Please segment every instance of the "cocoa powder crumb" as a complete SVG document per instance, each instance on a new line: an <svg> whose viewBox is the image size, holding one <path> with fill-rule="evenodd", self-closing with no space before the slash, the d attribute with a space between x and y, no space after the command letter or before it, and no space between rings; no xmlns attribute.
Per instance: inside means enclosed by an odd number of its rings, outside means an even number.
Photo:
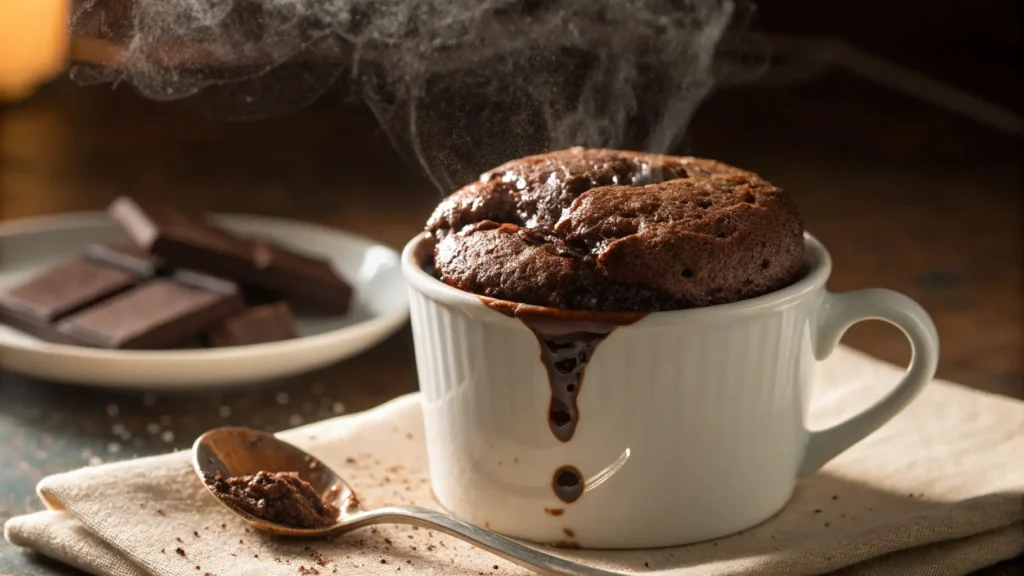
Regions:
<svg viewBox="0 0 1024 576"><path fill-rule="evenodd" d="M165 549L163 547L160 551L160 553L163 553L161 554L165 553Z"/></svg>
<svg viewBox="0 0 1024 576"><path fill-rule="evenodd" d="M814 512L815 514L819 514L823 511L820 509L815 509Z"/></svg>
<svg viewBox="0 0 1024 576"><path fill-rule="evenodd" d="M159 509L156 510L156 511L158 515L162 516L166 516L166 514L163 510Z"/></svg>
<svg viewBox="0 0 1024 576"><path fill-rule="evenodd" d="M178 555L183 557L186 556L186 552L180 547L179 547L175 549L175 551Z"/></svg>
<svg viewBox="0 0 1024 576"><path fill-rule="evenodd" d="M175 537L175 540L180 543L183 543L183 540L179 537Z"/></svg>
<svg viewBox="0 0 1024 576"><path fill-rule="evenodd" d="M198 538L200 537L197 531L194 530L193 533L194 537Z"/></svg>

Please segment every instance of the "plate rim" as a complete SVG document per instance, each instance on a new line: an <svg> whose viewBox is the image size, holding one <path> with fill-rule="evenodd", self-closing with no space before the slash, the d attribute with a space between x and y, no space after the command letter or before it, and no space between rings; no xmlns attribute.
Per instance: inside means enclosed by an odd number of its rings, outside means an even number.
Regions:
<svg viewBox="0 0 1024 576"><path fill-rule="evenodd" d="M129 362L134 364L171 361L202 362L238 361L256 354L275 354L319 348L335 342L349 340L347 336L362 332L373 334L383 331L387 336L397 331L409 317L409 299L404 297L397 310L325 332L281 341L214 349L134 350L109 350L41 341L37 344L27 345L0 339L0 352L25 354L80 361L110 361ZM105 212L92 210L64 212L0 221L0 240L21 235L113 224ZM394 268L403 282L400 253L395 248L366 236L320 223L258 214L209 212L210 216L228 222L235 220L246 220L250 222L266 221L286 226L298 226L342 237L345 241L360 245L363 249L380 248L387 250L394 258Z"/></svg>

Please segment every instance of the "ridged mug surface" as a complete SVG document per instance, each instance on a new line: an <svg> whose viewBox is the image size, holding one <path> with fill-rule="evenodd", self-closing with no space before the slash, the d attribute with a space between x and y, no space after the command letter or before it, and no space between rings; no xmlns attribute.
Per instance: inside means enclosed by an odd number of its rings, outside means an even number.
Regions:
<svg viewBox="0 0 1024 576"><path fill-rule="evenodd" d="M537 337L523 322L487 307L479 298L445 285L424 272L416 257L419 240L411 242L403 255L403 268L410 283L411 313L433 491L442 505L460 518L508 535L538 542L593 548L641 548L684 544L732 534L767 519L783 507L792 494L810 437L805 424L815 352L815 317L821 307L831 263L823 246L808 236L806 276L791 287L757 299L693 310L653 313L632 324L618 327L596 347L579 387L577 430L568 442L557 440L548 423L552 393ZM571 504L558 497L553 487L556 471L567 465L576 468L585 480L583 494Z"/></svg>

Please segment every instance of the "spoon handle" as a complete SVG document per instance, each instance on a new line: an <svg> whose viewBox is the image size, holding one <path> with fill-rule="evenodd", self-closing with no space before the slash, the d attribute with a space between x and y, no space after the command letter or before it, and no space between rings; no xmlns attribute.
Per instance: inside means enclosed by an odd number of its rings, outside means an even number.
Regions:
<svg viewBox="0 0 1024 576"><path fill-rule="evenodd" d="M543 576L622 576L615 573L590 567L558 557L535 548L524 545L486 529L467 523L448 514L421 507L404 506L374 509L361 514L346 525L347 530L369 525L386 523L405 524L434 529L465 541Z"/></svg>

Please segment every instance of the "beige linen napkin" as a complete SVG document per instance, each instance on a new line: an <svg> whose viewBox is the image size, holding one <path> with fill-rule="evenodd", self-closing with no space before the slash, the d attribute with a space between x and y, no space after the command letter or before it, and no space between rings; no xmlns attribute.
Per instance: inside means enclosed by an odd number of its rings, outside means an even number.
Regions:
<svg viewBox="0 0 1024 576"><path fill-rule="evenodd" d="M739 534L716 541L668 549L637 551L558 551L587 564L623 572L681 576L720 574L817 574L835 570L850 574L962 574L1024 552L1024 403L971 390L943 382L933 382L905 413L800 484L789 506L769 521ZM524 574L524 570L433 531L386 525L319 542L279 540L253 531L212 500L191 470L187 453L177 453L89 468L45 478L38 491L51 510L11 519L4 528L9 541L98 575L253 576L352 574L460 575ZM367 505L410 504L436 506L429 489L419 398L412 394L365 413L342 417L282 433L283 438L304 447L348 479ZM819 370L812 425L821 426L836 422L881 396L901 374L899 369L841 347Z"/></svg>

